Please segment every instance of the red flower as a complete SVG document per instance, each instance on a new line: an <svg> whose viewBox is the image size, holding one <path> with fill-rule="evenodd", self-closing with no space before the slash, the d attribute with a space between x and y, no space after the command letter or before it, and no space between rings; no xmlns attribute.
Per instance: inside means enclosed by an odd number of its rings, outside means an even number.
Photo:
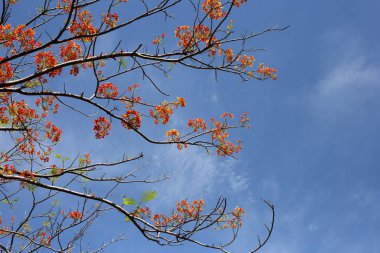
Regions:
<svg viewBox="0 0 380 253"><path fill-rule="evenodd" d="M122 122L123 127L127 128L128 129L137 129L141 127L141 122L142 120L139 112L135 110L129 110L124 114L123 113L122 118L126 120L129 123Z"/></svg>
<svg viewBox="0 0 380 253"><path fill-rule="evenodd" d="M98 89L98 96L100 96L106 98L115 98L118 96L119 92L119 91L118 87L111 83L103 83L105 84L101 84Z"/></svg>
<svg viewBox="0 0 380 253"><path fill-rule="evenodd" d="M7 81L12 78L13 74L13 68L11 66L9 62L6 62L0 65L0 82L3 83ZM1 57L0 56L0 61L1 61L5 58Z"/></svg>
<svg viewBox="0 0 380 253"><path fill-rule="evenodd" d="M101 139L108 135L109 135L109 130L111 129L111 125L107 119L104 117L102 116L94 120L94 125L93 130L95 131L95 135L97 139Z"/></svg>
<svg viewBox="0 0 380 253"><path fill-rule="evenodd" d="M57 65L57 61L54 56L53 52L50 50L51 51L44 52L40 52L36 54L35 58L35 62L37 66L37 70L39 71L42 71L46 69L49 69ZM48 75L51 77L55 77L56 75L60 75L62 70L63 69L59 68L48 72Z"/></svg>
<svg viewBox="0 0 380 253"><path fill-rule="evenodd" d="M83 218L83 214L81 212L77 211L71 211L73 212L69 212L68 217L73 219L75 221Z"/></svg>

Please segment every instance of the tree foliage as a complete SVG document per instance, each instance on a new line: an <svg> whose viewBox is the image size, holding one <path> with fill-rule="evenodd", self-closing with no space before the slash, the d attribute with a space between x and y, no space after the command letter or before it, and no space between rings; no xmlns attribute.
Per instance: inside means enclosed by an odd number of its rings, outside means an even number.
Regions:
<svg viewBox="0 0 380 253"><path fill-rule="evenodd" d="M152 144L161 145L175 145L179 150L195 146L220 156L234 156L242 149L241 140L234 141L229 137L232 130L249 127L249 116L245 113L237 117L228 112L210 119L193 118L184 123L183 129L166 129L161 136L153 136L144 126L166 127L175 111L186 107L185 97L172 98L160 88L152 73L167 75L178 66L190 69L229 73L245 81L252 79L276 79L276 69L255 63L255 57L246 45L252 39L267 32L283 29L270 28L257 33L240 34L235 32L230 16L244 6L246 0L205 0L201 1L167 0L106 0L44 0L28 1L28 6L33 5L36 9L34 16L28 17L22 13L26 0L3 0L0 23L0 190L2 203L0 221L0 249L5 252L24 252L43 251L62 252L82 250L83 237L94 221L106 212L113 212L115 217L132 225L147 239L162 245L175 245L187 242L210 248L228 252L227 247L236 239L245 211L241 206L228 211L226 199L220 198L213 207L206 207L204 200L179 200L175 207L166 213L157 213L149 208L150 201L159 197L155 191L142 192L140 199L112 195L115 190L128 185L150 183L163 180L136 179L138 170L125 171L116 176L107 175L107 168L127 164L142 158L142 154L135 156L123 156L119 161L93 162L94 158L88 153L80 154L76 157L67 157L56 147L64 135L59 125L59 118L70 117L69 110L91 120L93 124L87 131L94 131L94 139L106 139L115 124L119 124L126 129L126 134L133 134ZM176 27L171 35L164 33L152 34L147 31L133 31L136 24L147 25L158 16L165 19L167 23ZM223 244L205 241L196 236L204 231L231 230L231 239ZM112 47L104 48L104 41L112 33L133 33L142 38L137 44L124 39ZM138 84L120 83L118 77L141 74L145 82ZM18 200L27 198L24 216L12 216L12 210ZM139 87L152 84L157 94L152 98L140 97ZM188 14L185 25L173 17L176 12L185 9ZM63 195L75 198L71 206L61 206L59 200ZM264 241L259 241L253 252L261 248L270 237L273 227L273 220ZM96 253L121 238L116 238L91 250ZM82 75L91 76L85 84L75 83L75 79ZM96 111L96 115L90 115L84 107ZM266 202L274 213L273 204ZM86 182L92 185L91 189L87 187Z"/></svg>

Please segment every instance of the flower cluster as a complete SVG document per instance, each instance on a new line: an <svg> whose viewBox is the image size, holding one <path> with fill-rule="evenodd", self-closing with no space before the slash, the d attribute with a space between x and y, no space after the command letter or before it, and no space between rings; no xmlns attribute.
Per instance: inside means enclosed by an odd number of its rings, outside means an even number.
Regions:
<svg viewBox="0 0 380 253"><path fill-rule="evenodd" d="M71 0L62 0L58 2L56 6L57 9L63 9L66 13L70 11L71 7L73 1Z"/></svg>
<svg viewBox="0 0 380 253"><path fill-rule="evenodd" d="M25 25L20 25L15 29L14 34L15 38L19 43L22 49L26 51L34 48L41 45L41 43L38 43L34 38L35 32L33 29L29 28L24 29L25 27Z"/></svg>
<svg viewBox="0 0 380 253"><path fill-rule="evenodd" d="M125 114L122 115L122 118L128 123L122 122L123 127L127 128L128 129L137 129L141 127L141 122L142 120L139 112L135 110L127 110Z"/></svg>
<svg viewBox="0 0 380 253"><path fill-rule="evenodd" d="M166 36L165 33L163 33L160 35L155 36L155 37L152 42L153 45L159 45L165 37Z"/></svg>
<svg viewBox="0 0 380 253"><path fill-rule="evenodd" d="M180 137L180 135L178 131L179 130L173 129L169 130L166 133L166 135L169 141L175 142L179 141Z"/></svg>
<svg viewBox="0 0 380 253"><path fill-rule="evenodd" d="M109 130L111 129L111 125L107 119L105 117L101 116L93 121L94 125L93 130L94 130L96 139L101 139L108 135L109 135Z"/></svg>
<svg viewBox="0 0 380 253"><path fill-rule="evenodd" d="M46 130L45 137L49 139L54 143L57 143L60 139L61 133L62 135L62 130L57 127L50 121L48 121L46 125Z"/></svg>
<svg viewBox="0 0 380 253"><path fill-rule="evenodd" d="M229 134L227 130L228 130L227 118L234 118L234 115L230 113L226 112L221 115L221 118L225 119L224 120L224 122L217 121L211 118L211 122L214 124L214 128L211 129L211 136L213 144L216 146L216 150L218 155L221 156L230 156L240 151L242 147L241 142L239 139L236 144L230 141L228 141Z"/></svg>
<svg viewBox="0 0 380 253"><path fill-rule="evenodd" d="M177 97L177 101L175 102L174 103L175 107L178 108L178 106L182 107L186 107L186 102L184 98L182 97Z"/></svg>
<svg viewBox="0 0 380 253"><path fill-rule="evenodd" d="M164 214L154 214L152 218L152 219L155 223L155 226L159 227L174 226L178 224L181 224L187 221L193 221L199 219L200 216L203 211L205 203L204 200L200 199L201 200L194 200L191 204L186 200L179 201L176 205L176 210L172 212L172 216L168 216Z"/></svg>
<svg viewBox="0 0 380 253"><path fill-rule="evenodd" d="M139 87L139 85L137 84L133 84L129 86L128 85L127 89L129 92L133 92L137 90Z"/></svg>
<svg viewBox="0 0 380 253"><path fill-rule="evenodd" d="M211 34L209 27L205 25L201 24L198 25L193 27L193 29L186 25L181 26L176 28L175 33L175 38L176 36L179 40L177 44L180 47L187 51L192 51L194 46L199 44L199 42L203 42L207 44L211 41L213 41L211 37L210 38Z"/></svg>
<svg viewBox="0 0 380 253"><path fill-rule="evenodd" d="M191 31L189 26L185 25L179 27L177 27L175 31L175 37L179 38L178 45L178 46L183 48L184 49L189 48L187 47L192 47L193 40L193 36L192 31Z"/></svg>
<svg viewBox="0 0 380 253"><path fill-rule="evenodd" d="M160 105L155 106L154 110L150 110L150 117L154 118L154 123L157 124L164 124L164 125L168 123L170 119L170 115L172 115L174 111L173 108L184 107L186 106L186 102L184 98L182 97L177 97L177 101L168 103L170 102L165 101Z"/></svg>
<svg viewBox="0 0 380 253"><path fill-rule="evenodd" d="M38 137L38 133L37 131L33 131L31 134L30 131L26 131L28 132L23 132L23 137L17 138L16 141L18 146L18 150L23 154L26 154L33 155L36 153L35 146L35 139L36 141Z"/></svg>
<svg viewBox="0 0 380 253"><path fill-rule="evenodd" d="M15 39L14 28L9 24L5 24L7 25L0 25L0 41L1 45L5 45L5 47L9 47L13 46L13 42Z"/></svg>
<svg viewBox="0 0 380 253"><path fill-rule="evenodd" d="M8 115L6 115L7 108L5 107L0 107L0 124L3 124L4 125L8 123L9 122L9 118Z"/></svg>
<svg viewBox="0 0 380 253"><path fill-rule="evenodd" d="M246 69L248 67L252 67L255 60L254 56L249 56L245 54L244 55L240 55L237 60L240 62L240 66L242 69Z"/></svg>
<svg viewBox="0 0 380 253"><path fill-rule="evenodd" d="M73 41L69 41L66 45L60 46L60 58L63 59L64 62L75 60L79 58L81 54L82 50L79 44L78 44ZM79 69L77 64L73 64L75 65L72 65L72 68L69 73L75 76L79 73Z"/></svg>
<svg viewBox="0 0 380 253"><path fill-rule="evenodd" d="M57 112L58 114L59 104L54 104L54 102L56 98L53 96L45 96L35 100L35 104L36 106L40 106L43 112L41 116L44 118L48 116L49 109L51 109L55 115Z"/></svg>
<svg viewBox="0 0 380 253"><path fill-rule="evenodd" d="M226 229L230 228L235 229L241 227L242 227L243 223L242 222L242 216L246 213L245 209L244 209L240 207L237 207L232 210L230 215L225 215L219 218L218 222L217 223L219 229ZM221 210L220 210L221 212L223 211Z"/></svg>
<svg viewBox="0 0 380 253"><path fill-rule="evenodd" d="M143 99L139 96L135 96L135 93L139 86L138 84L132 84L127 87L127 91L132 93L130 94L132 95L128 96L127 95L121 98L121 102L124 103L125 103L126 110L128 110L133 109L135 104L138 103L140 103L142 100Z"/></svg>
<svg viewBox="0 0 380 253"><path fill-rule="evenodd" d="M150 110L150 118L151 116L154 120L154 123L157 124L164 124L164 125L168 123L170 119L170 115L173 114L173 106L167 102L165 101L160 105L155 106L154 110Z"/></svg>
<svg viewBox="0 0 380 253"><path fill-rule="evenodd" d="M86 11L83 11L78 14L79 22L76 20L74 20L69 28L69 30L73 35L78 36L86 36L82 38L83 41L88 42L92 40L91 35L93 35L97 33L97 29L93 26L92 22L93 18L89 11L85 10Z"/></svg>
<svg viewBox="0 0 380 253"><path fill-rule="evenodd" d="M145 217L151 218L151 211L149 207L139 207L135 209L132 214L133 214L134 217L142 217L147 216Z"/></svg>
<svg viewBox="0 0 380 253"><path fill-rule="evenodd" d="M232 49L226 49L224 53L226 62L228 63L232 63L234 59L234 53Z"/></svg>
<svg viewBox="0 0 380 253"><path fill-rule="evenodd" d="M40 244L47 245L45 246L50 246L52 238L52 236L48 236L46 239L45 235L46 237L46 232L41 232L40 235Z"/></svg>
<svg viewBox="0 0 380 253"><path fill-rule="evenodd" d="M29 107L24 100L21 101L13 101L13 102L9 104L9 113L12 117L13 120L12 123L13 126L23 127L28 122L31 120L39 119L39 115L37 113L34 109Z"/></svg>
<svg viewBox="0 0 380 253"><path fill-rule="evenodd" d="M250 125L248 123L250 119L249 118L247 115L248 115L247 112L244 112L243 115L240 116L240 122L242 127L245 127L250 128Z"/></svg>
<svg viewBox="0 0 380 253"><path fill-rule="evenodd" d="M73 219L75 221L79 220L83 218L83 214L81 212L77 211L73 211L68 213L68 217Z"/></svg>
<svg viewBox="0 0 380 253"><path fill-rule="evenodd" d="M9 92L5 92L3 93L4 92L0 93L0 104L8 104L9 102L11 93Z"/></svg>
<svg viewBox="0 0 380 253"><path fill-rule="evenodd" d="M243 3L247 2L247 0L233 0L233 5L239 8Z"/></svg>
<svg viewBox="0 0 380 253"><path fill-rule="evenodd" d="M113 99L117 97L119 93L119 90L117 86L116 86L112 83L108 82L108 83L101 84L98 89L97 94L97 95L101 97Z"/></svg>
<svg viewBox="0 0 380 253"><path fill-rule="evenodd" d="M38 52L35 56L35 62L37 66L37 70L40 71L42 71L46 69L49 69L57 65L57 61L52 51L50 50L46 52ZM48 74L50 77L54 77L61 74L62 70L61 68L57 68L48 72Z"/></svg>
<svg viewBox="0 0 380 253"><path fill-rule="evenodd" d="M3 83L7 81L12 78L13 74L13 68L11 66L9 62L6 62L0 65L0 82ZM0 61L1 61L5 58L1 57L0 56Z"/></svg>
<svg viewBox="0 0 380 253"><path fill-rule="evenodd" d="M17 170L16 170L14 165L12 164L4 164L4 166L3 164L1 168L0 166L0 174L12 175L17 173Z"/></svg>
<svg viewBox="0 0 380 253"><path fill-rule="evenodd" d="M220 55L224 52L222 51L220 42L215 38L217 37L213 37L212 39L211 37L210 44L209 42L208 46L212 46L208 49L208 55L209 57L214 56L218 53Z"/></svg>
<svg viewBox="0 0 380 253"><path fill-rule="evenodd" d="M226 13L223 9L223 8L222 4L220 0L204 0L202 4L202 10L207 14L210 19L214 19L216 20L221 18L225 16L226 14Z"/></svg>
<svg viewBox="0 0 380 253"><path fill-rule="evenodd" d="M36 154L38 157L39 155L40 160L44 162L48 162L50 161L50 157L48 156L50 156L52 152L52 148L50 147L49 147L45 150L41 151L37 151Z"/></svg>
<svg viewBox="0 0 380 253"><path fill-rule="evenodd" d="M199 41L207 43L209 42L211 33L209 27L205 25L201 24L194 27L194 33L197 40L196 39L197 43Z"/></svg>
<svg viewBox="0 0 380 253"><path fill-rule="evenodd" d="M111 28L115 27L118 21L119 21L119 17L117 13L114 13L112 14L108 12L107 15L103 13L102 15L103 19L103 21L106 25L107 28Z"/></svg>
<svg viewBox="0 0 380 253"><path fill-rule="evenodd" d="M83 164L87 165L91 164L91 161L90 154L86 153L84 154L82 160L83 158Z"/></svg>
<svg viewBox="0 0 380 253"><path fill-rule="evenodd" d="M207 129L207 125L205 121L201 118L199 118L192 120L191 118L188 122L188 127L193 128L193 131L196 132L197 132L201 129L203 131L205 131Z"/></svg>
<svg viewBox="0 0 380 253"><path fill-rule="evenodd" d="M24 170L20 172L15 173L22 177L28 178L32 179L35 178L35 174L28 170Z"/></svg>
<svg viewBox="0 0 380 253"><path fill-rule="evenodd" d="M179 143L180 141L180 135L178 131L179 130L173 129L169 130L166 133L167 140L170 142L177 142L177 148L180 150L182 150L184 147L187 148L187 144L185 143Z"/></svg>
<svg viewBox="0 0 380 253"><path fill-rule="evenodd" d="M275 74L277 71L276 69L268 67L265 67L264 64L260 64L258 69L255 71L262 76L260 77L269 78L273 78L271 79L275 80L277 79L277 75Z"/></svg>
<svg viewBox="0 0 380 253"><path fill-rule="evenodd" d="M33 29L29 28L25 28L25 25L20 25L15 28L10 25L11 24L8 24L4 25L0 25L0 44L1 44L8 48L8 47L12 48L11 54L12 53L13 54L17 53L15 41L19 44L20 48L25 51L33 49L41 45L41 43L36 41L34 38L35 32Z"/></svg>

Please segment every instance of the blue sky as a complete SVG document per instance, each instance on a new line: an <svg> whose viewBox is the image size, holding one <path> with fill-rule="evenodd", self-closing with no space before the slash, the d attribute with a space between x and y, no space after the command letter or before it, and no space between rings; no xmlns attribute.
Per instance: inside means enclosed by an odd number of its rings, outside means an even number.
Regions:
<svg viewBox="0 0 380 253"><path fill-rule="evenodd" d="M380 142L380 99L380 35L378 31L380 2L375 0L352 1L251 0L235 14L236 30L258 31L274 25L282 26L291 25L285 32L267 34L252 41L252 47L265 48L268 52L259 52L256 57L279 70L279 80L265 82L253 81L242 83L234 76L220 75L217 81L211 73L179 69L173 72L171 80L160 76L155 77L163 89L175 97L183 94L188 102L188 109L177 113L170 126L176 127L181 122L200 113L204 116L220 115L223 111L231 111L237 114L247 111L253 120L252 129L236 132L244 140L244 148L236 160L209 156L201 149L193 148L179 152L174 147L150 146L131 135L123 136L119 130L115 130L102 146L92 136L84 136L86 143L78 143L76 129L82 127L62 119L62 124L67 130L64 136L63 149L68 153L85 152L89 150L98 160L116 158L123 154L144 152L146 157L140 165L146 166L144 173L160 176L167 174L171 176L169 181L144 188L158 190L159 200L152 202L153 207L163 210L182 198L204 198L211 202L221 195L228 197L230 206L241 205L249 211L239 239L231 249L235 252L245 252L254 247L257 234L263 232L263 223L271 218L260 198L271 200L275 204L277 215L275 230L272 238L262 252L290 253L354 253L358 252L375 253L380 252ZM190 252L205 250L188 244L181 248L162 248L150 243L118 221L116 216L104 218L115 226L112 230L126 234L128 241L114 245L115 252ZM111 45L126 34L118 33L106 41ZM140 23L138 27L159 32L161 28ZM140 77L129 77L128 82L138 82ZM98 223L95 228L104 229L106 223ZM89 237L98 238L94 229ZM86 77L79 77L78 82L84 81ZM139 192L127 189L132 195ZM139 40L133 37L131 43Z"/></svg>
<svg viewBox="0 0 380 253"><path fill-rule="evenodd" d="M173 89L196 90L191 98L212 113L227 110L247 110L253 118L253 128L243 133L244 149L237 162L206 157L200 150L189 151L190 156L167 153L159 157L160 163L152 162L159 167L172 167L174 171L168 192L185 184L182 192L186 193L186 188L193 186L211 199L214 194L223 194L229 196L232 204L238 203L246 207L250 214L240 239L233 248L237 252L244 252L250 249L262 223L267 217L259 198L271 199L276 206L277 216L275 232L270 242L263 252L292 253L310 252L317 253L340 252L379 252L380 194L379 149L380 103L377 98L380 91L380 41L376 26L380 20L377 11L380 7L379 1L251 1L240 11L236 23L247 29L257 30L272 25L292 25L286 32L265 35L252 43L269 50L261 57L281 70L277 82L251 82L242 84L230 76L215 82L210 74L207 83L197 84L197 80L180 81L181 87ZM159 147L155 152L164 153ZM179 252L193 251L187 248ZM192 190L187 194L195 194Z"/></svg>

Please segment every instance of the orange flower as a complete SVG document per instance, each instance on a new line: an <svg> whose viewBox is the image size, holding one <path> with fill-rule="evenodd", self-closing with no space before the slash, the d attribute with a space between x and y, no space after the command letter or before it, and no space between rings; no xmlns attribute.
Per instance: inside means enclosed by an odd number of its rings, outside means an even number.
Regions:
<svg viewBox="0 0 380 253"><path fill-rule="evenodd" d="M166 136L168 137L168 139L175 141L180 139L178 138L180 135L178 131L179 130L173 129L169 130L166 132Z"/></svg>
<svg viewBox="0 0 380 253"><path fill-rule="evenodd" d="M57 143L60 139L60 135L61 137L62 130L57 127L54 125L53 125L51 121L48 121L46 125L46 132L45 134L46 138L50 139L52 142Z"/></svg>
<svg viewBox="0 0 380 253"><path fill-rule="evenodd" d="M230 118L234 118L234 115L233 114L228 112L224 112L221 116L221 118L225 118L229 117Z"/></svg>
<svg viewBox="0 0 380 253"><path fill-rule="evenodd" d="M155 108L154 110L150 110L150 115L153 119L154 117L154 123L157 124L164 124L164 125L168 123L170 118L170 115L173 114L173 106L172 106L165 101L165 102L162 103L162 105L155 106Z"/></svg>
<svg viewBox="0 0 380 253"><path fill-rule="evenodd" d="M218 20L226 15L226 13L223 9L223 7L220 1L221 0L204 0L202 4L202 10L207 14L209 18Z"/></svg>
<svg viewBox="0 0 380 253"><path fill-rule="evenodd" d="M62 8L65 12L69 12L72 4L72 0L61 0L61 2L58 2L56 6L57 9L61 9ZM62 5L61 3L62 1Z"/></svg>
<svg viewBox="0 0 380 253"><path fill-rule="evenodd" d="M160 35L155 36L155 37L152 42L152 44L157 45L159 45L161 43L162 39L164 39L166 35L164 34L166 33L163 33Z"/></svg>
<svg viewBox="0 0 380 253"><path fill-rule="evenodd" d="M108 12L107 15L103 13L102 15L103 17L103 21L106 25L107 29L108 27L112 28L115 27L118 21L119 21L119 17L117 13L114 13L112 14Z"/></svg>
<svg viewBox="0 0 380 253"><path fill-rule="evenodd" d="M35 58L35 62L37 66L37 70L40 71L54 67L56 64L57 66L57 61L54 56L53 52L50 50L46 52L40 52L36 54ZM55 77L56 75L60 75L62 70L63 69L59 68L48 72L48 75L51 77Z"/></svg>
<svg viewBox="0 0 380 253"><path fill-rule="evenodd" d="M178 106L185 107L186 107L186 102L184 98L182 97L177 97L177 102L175 103L178 108Z"/></svg>
<svg viewBox="0 0 380 253"><path fill-rule="evenodd" d="M7 81L12 78L13 74L13 68L11 66L9 62L6 62L0 65L0 82L3 83ZM1 61L5 58L1 57L0 56L0 61Z"/></svg>
<svg viewBox="0 0 380 253"><path fill-rule="evenodd" d="M115 98L118 96L119 92L119 91L118 87L113 84L109 82L110 83L105 83L100 85L98 89L98 96L100 96L106 98Z"/></svg>
<svg viewBox="0 0 380 253"><path fill-rule="evenodd" d="M93 129L95 133L96 139L101 139L108 135L109 135L109 130L111 129L111 125L109 122L105 117L101 116L93 121L94 125Z"/></svg>
<svg viewBox="0 0 380 253"><path fill-rule="evenodd" d="M241 5L242 4L248 1L246 0L233 0L233 5L239 8Z"/></svg>
<svg viewBox="0 0 380 253"><path fill-rule="evenodd" d="M84 10L86 11L83 11L78 14L79 22L75 19L69 28L69 30L73 35L78 36L84 36L88 35L88 37L81 38L84 42L88 42L92 40L92 36L90 35L93 35L97 33L97 29L93 26L92 22L93 18L91 14L88 10Z"/></svg>
<svg viewBox="0 0 380 253"><path fill-rule="evenodd" d="M175 31L175 37L179 38L178 45L179 46L185 49L191 47L192 47L193 40L193 36L192 31L191 31L189 26L183 25L184 26L177 27Z"/></svg>
<svg viewBox="0 0 380 253"><path fill-rule="evenodd" d="M73 41L69 41L66 45L62 46L60 46L60 58L64 60L64 61L77 60L80 55L82 51L80 45L76 43Z"/></svg>
<svg viewBox="0 0 380 253"><path fill-rule="evenodd" d="M194 132L198 132L200 128L201 129L204 131L207 129L207 125L205 121L201 118L199 118L192 120L191 118L188 122L188 127L194 128L193 129Z"/></svg>
<svg viewBox="0 0 380 253"><path fill-rule="evenodd" d="M122 122L123 127L127 128L128 129L137 129L141 127L141 122L142 120L139 112L135 110L129 110L124 114L123 113L122 118L126 120L129 123Z"/></svg>
<svg viewBox="0 0 380 253"><path fill-rule="evenodd" d="M238 61L240 61L240 66L242 69L246 69L248 66L251 67L252 67L255 60L254 56L249 56L245 54L243 55L238 57Z"/></svg>
<svg viewBox="0 0 380 253"><path fill-rule="evenodd" d="M75 221L83 218L83 214L81 212L77 211L71 211L73 212L69 212L68 217L73 219Z"/></svg>
<svg viewBox="0 0 380 253"><path fill-rule="evenodd" d="M275 80L277 79L277 75L275 74L277 71L276 69L268 67L265 67L264 64L260 64L258 69L255 71L263 77L266 78L273 78L271 79Z"/></svg>
<svg viewBox="0 0 380 253"><path fill-rule="evenodd" d="M224 55L225 53L225 59L227 63L231 63L232 62L234 58L234 54L232 49L226 49Z"/></svg>

